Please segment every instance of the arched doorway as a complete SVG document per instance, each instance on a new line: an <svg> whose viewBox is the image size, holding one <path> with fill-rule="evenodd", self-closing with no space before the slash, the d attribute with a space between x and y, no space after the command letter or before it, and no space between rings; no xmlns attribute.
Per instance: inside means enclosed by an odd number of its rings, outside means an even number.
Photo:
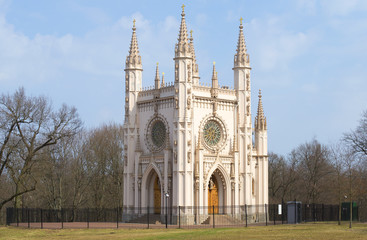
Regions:
<svg viewBox="0 0 367 240"><path fill-rule="evenodd" d="M161 191L160 182L158 176L157 176L154 182L154 213L156 214L160 214L161 212Z"/></svg>
<svg viewBox="0 0 367 240"><path fill-rule="evenodd" d="M219 205L218 185L218 183L216 177L213 175L212 175L209 181L208 186L208 210L209 214L216 213L218 213Z"/></svg>
<svg viewBox="0 0 367 240"><path fill-rule="evenodd" d="M161 179L157 173L155 168L153 166L143 178L144 186L144 190L146 190L142 192L142 201L146 203L142 205L147 207L150 214L161 214L161 208L163 204L162 188L161 183L162 185Z"/></svg>

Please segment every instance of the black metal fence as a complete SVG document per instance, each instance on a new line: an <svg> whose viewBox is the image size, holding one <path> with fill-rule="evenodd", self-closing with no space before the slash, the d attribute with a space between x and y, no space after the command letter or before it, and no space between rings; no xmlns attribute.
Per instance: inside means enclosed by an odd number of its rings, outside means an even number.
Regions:
<svg viewBox="0 0 367 240"><path fill-rule="evenodd" d="M339 215L339 205L313 204L305 204L290 202L281 204L230 206L179 207L148 208L136 208L122 209L118 208L110 209L72 209L66 208L58 210L35 208L7 208L6 217L7 225L17 226L31 228L204 228L227 227L245 227L251 225L266 225L307 222L334 221L338 221Z"/></svg>

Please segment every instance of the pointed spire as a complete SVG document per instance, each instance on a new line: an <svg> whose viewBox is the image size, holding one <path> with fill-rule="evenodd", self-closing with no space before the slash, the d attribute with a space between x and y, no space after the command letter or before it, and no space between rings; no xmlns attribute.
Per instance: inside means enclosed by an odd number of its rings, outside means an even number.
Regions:
<svg viewBox="0 0 367 240"><path fill-rule="evenodd" d="M258 106L257 115L255 119L255 129L258 130L265 130L267 129L266 118L265 119L263 108L262 101L261 88L259 91L259 99Z"/></svg>
<svg viewBox="0 0 367 240"><path fill-rule="evenodd" d="M176 57L178 57L182 55L185 56L190 52L189 47L187 31L186 23L185 18L185 14L184 9L185 5L182 5L181 22L179 33L178 42L176 45L175 54L176 52Z"/></svg>
<svg viewBox="0 0 367 240"><path fill-rule="evenodd" d="M212 83L211 96L216 98L218 95L218 83L217 74L215 66L215 62L213 62L213 68L212 79Z"/></svg>
<svg viewBox="0 0 367 240"><path fill-rule="evenodd" d="M192 37L193 30L191 30L190 33L190 39L189 37L190 42L189 44L191 52L192 58L192 64L194 84L199 84L199 78L200 80L199 74L198 65L196 61L196 57L195 52L193 41L193 35Z"/></svg>
<svg viewBox="0 0 367 240"><path fill-rule="evenodd" d="M249 66L249 56L248 56L246 47L244 35L243 30L243 26L242 22L243 18L241 16L239 29L240 29L238 41L237 46L236 53L234 57L234 67L242 67Z"/></svg>
<svg viewBox="0 0 367 240"><path fill-rule="evenodd" d="M159 89L160 87L160 83L159 68L158 69L159 64L158 61L156 67L155 83L155 89Z"/></svg>
<svg viewBox="0 0 367 240"><path fill-rule="evenodd" d="M164 72L162 72L162 78L161 87L165 87L164 74Z"/></svg>
<svg viewBox="0 0 367 240"><path fill-rule="evenodd" d="M141 56L139 55L139 51L136 33L136 29L135 24L136 20L134 18L133 23L133 27L132 29L133 31L130 46L129 54L126 59L126 68L142 68Z"/></svg>

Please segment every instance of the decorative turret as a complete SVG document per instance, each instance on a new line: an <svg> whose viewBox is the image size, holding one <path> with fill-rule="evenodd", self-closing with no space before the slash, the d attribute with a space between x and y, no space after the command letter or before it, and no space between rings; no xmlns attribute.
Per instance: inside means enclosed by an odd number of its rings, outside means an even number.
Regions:
<svg viewBox="0 0 367 240"><path fill-rule="evenodd" d="M162 72L162 78L161 87L165 87L164 74L164 72Z"/></svg>
<svg viewBox="0 0 367 240"><path fill-rule="evenodd" d="M240 24L239 29L240 29L238 41L237 46L236 53L234 57L234 67L249 67L249 63L250 63L249 59L249 55L247 53L244 35L243 32L242 17L240 20Z"/></svg>
<svg viewBox="0 0 367 240"><path fill-rule="evenodd" d="M213 62L213 68L212 79L212 83L211 96L215 98L219 97L218 96L218 83L217 74L215 66L215 62Z"/></svg>
<svg viewBox="0 0 367 240"><path fill-rule="evenodd" d="M185 14L184 9L185 5L182 5L181 22L179 33L178 42L175 47L175 56L178 57L186 57L191 55L190 47L189 45L187 31L186 23L185 18Z"/></svg>
<svg viewBox="0 0 367 240"><path fill-rule="evenodd" d="M160 82L159 69L158 67L159 63L157 62L156 68L155 83L155 89L159 89L160 87Z"/></svg>
<svg viewBox="0 0 367 240"><path fill-rule="evenodd" d="M126 59L126 69L141 69L142 67L141 56L139 55L139 51L136 33L135 20L135 18L133 22L133 27L132 29L133 31L130 46L129 54Z"/></svg>
<svg viewBox="0 0 367 240"><path fill-rule="evenodd" d="M266 119L264 115L263 109L262 100L261 90L259 90L259 99L258 106L257 115L255 119L255 130L266 130L267 128Z"/></svg>
<svg viewBox="0 0 367 240"><path fill-rule="evenodd" d="M193 79L193 83L197 85L199 84L199 78L200 80L199 74L198 65L196 61L196 57L195 52L193 41L193 37L192 35L193 31L191 29L190 34L190 39L189 37L190 42L189 44L191 52L192 57L192 61Z"/></svg>

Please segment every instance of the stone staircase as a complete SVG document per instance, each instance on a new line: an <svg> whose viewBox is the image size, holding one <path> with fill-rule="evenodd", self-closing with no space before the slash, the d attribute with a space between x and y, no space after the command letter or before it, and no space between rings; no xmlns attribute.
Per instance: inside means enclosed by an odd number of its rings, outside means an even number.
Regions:
<svg viewBox="0 0 367 240"><path fill-rule="evenodd" d="M161 215L159 214L149 214L149 224L161 224ZM136 223L147 224L147 214L141 216L130 220L128 223Z"/></svg>
<svg viewBox="0 0 367 240"><path fill-rule="evenodd" d="M241 223L241 221L230 216L226 215L214 215L215 225L237 225ZM208 225L213 225L213 217L211 214L206 220L201 223L203 225L207 224Z"/></svg>

